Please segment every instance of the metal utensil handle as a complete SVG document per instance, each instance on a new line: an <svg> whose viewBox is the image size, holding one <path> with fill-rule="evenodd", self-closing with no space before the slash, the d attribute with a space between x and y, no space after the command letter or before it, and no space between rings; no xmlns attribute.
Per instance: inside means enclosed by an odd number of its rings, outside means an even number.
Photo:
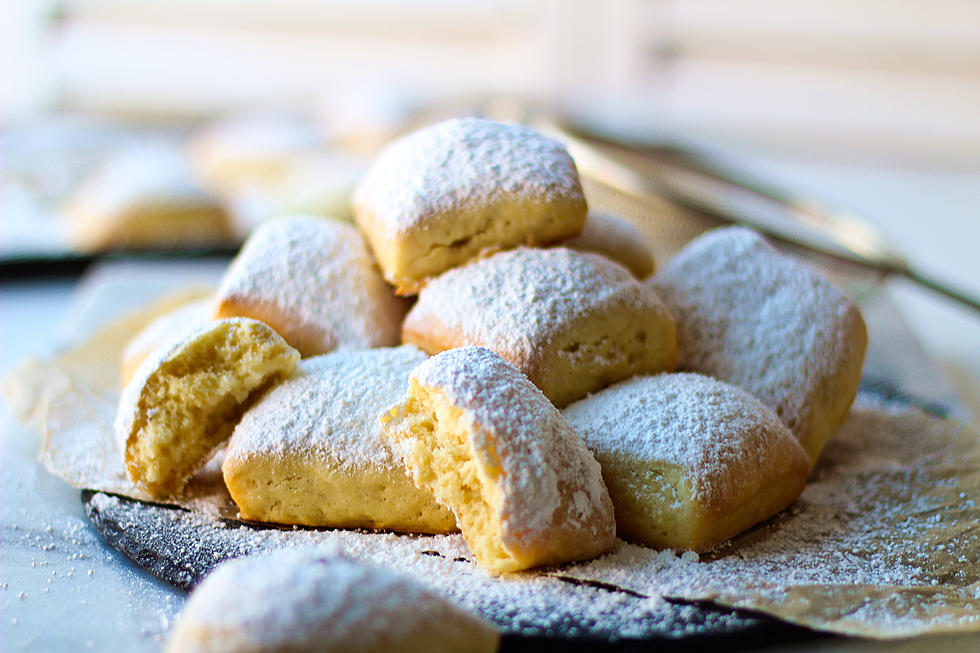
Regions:
<svg viewBox="0 0 980 653"><path fill-rule="evenodd" d="M980 313L980 300L911 268L903 258L885 246L875 232L865 221L828 210L815 203L795 200L783 193L740 178L724 171L692 152L673 147L663 149L682 163L671 162L669 155L654 157L640 149L596 136L597 142L628 150L631 156L647 157L654 165L673 166L675 172L698 174L715 184L721 184L778 205L818 238L803 238L797 230L780 228L754 220L751 216L735 214L703 194L691 192L682 185L654 178L608 155L590 142L593 138L551 122L537 125L563 141L584 173L622 192L639 196L658 195L683 206L707 213L722 220L748 224L770 237L890 275L899 275ZM827 247L819 240L830 241L834 247Z"/></svg>

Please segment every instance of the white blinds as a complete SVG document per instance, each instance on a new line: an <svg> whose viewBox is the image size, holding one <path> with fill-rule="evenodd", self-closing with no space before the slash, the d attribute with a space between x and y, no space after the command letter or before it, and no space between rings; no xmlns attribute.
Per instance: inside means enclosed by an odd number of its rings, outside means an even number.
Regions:
<svg viewBox="0 0 980 653"><path fill-rule="evenodd" d="M89 109L142 116L198 116L247 105L295 106L323 94L343 94L366 88L395 87L423 97L502 91L586 102L604 111L626 115L638 125L657 125L803 148L913 154L919 158L980 165L980 4L967 0L741 0L634 0L422 1L207 0L88 0L4 10L2 33L18 29L18 44L0 46L37 71L27 79L34 105ZM4 89L3 112L18 103L16 91Z"/></svg>

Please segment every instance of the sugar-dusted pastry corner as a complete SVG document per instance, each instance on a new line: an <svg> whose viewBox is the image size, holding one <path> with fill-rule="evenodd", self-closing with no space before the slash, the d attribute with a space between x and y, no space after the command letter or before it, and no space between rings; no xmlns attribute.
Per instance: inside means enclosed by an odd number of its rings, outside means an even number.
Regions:
<svg viewBox="0 0 980 653"><path fill-rule="evenodd" d="M412 372L406 397L385 417L385 433L395 442L416 483L453 511L457 522L479 565L491 571L499 573L596 557L614 545L615 529L612 506L597 463L582 441L543 394L527 378L490 350L479 347L462 347L433 356Z"/></svg>
<svg viewBox="0 0 980 653"><path fill-rule="evenodd" d="M491 653L497 650L500 637L494 626L479 616L466 612L417 582L392 572L312 548L299 548L232 560L219 565L192 593L168 638L166 653L274 653L375 653L400 652Z"/></svg>
<svg viewBox="0 0 980 653"><path fill-rule="evenodd" d="M428 279L487 252L523 245L551 244L579 234L585 222L587 207L575 164L562 145L526 127L471 117L445 121L418 131L388 145L378 156L353 194L354 215L373 250L386 279L402 294L415 294Z"/></svg>
<svg viewBox="0 0 980 653"><path fill-rule="evenodd" d="M802 493L810 466L804 450L777 416L744 390L701 375L685 373L634 377L568 406L562 413L596 456L614 505L618 532L625 537L651 546L703 550L718 544L787 507Z"/></svg>
<svg viewBox="0 0 980 653"><path fill-rule="evenodd" d="M203 188L194 177L187 161L179 150L164 143L153 143L121 149L79 186L61 208L60 214L65 223L72 246L81 251L94 252L118 248L163 248L226 245L235 240L236 236L229 216L221 201Z"/></svg>
<svg viewBox="0 0 980 653"><path fill-rule="evenodd" d="M405 312L404 300L397 298L381 277L360 233L353 226L331 219L306 216L289 216L266 222L252 234L223 276L215 300L215 317L250 317L270 325L304 356L318 355L339 348L360 349L398 344L400 324Z"/></svg>
<svg viewBox="0 0 980 653"><path fill-rule="evenodd" d="M161 497L178 494L188 479L231 434L242 413L244 404L254 392L291 374L299 358L299 353L269 327L255 320L236 318L216 321L160 347L144 360L122 393L115 422L115 430L129 478L153 495Z"/></svg>

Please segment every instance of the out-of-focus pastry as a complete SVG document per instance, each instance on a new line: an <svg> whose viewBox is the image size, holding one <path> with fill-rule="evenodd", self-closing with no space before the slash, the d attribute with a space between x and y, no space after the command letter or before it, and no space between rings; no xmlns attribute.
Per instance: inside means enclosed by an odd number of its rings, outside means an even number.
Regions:
<svg viewBox="0 0 980 653"><path fill-rule="evenodd" d="M281 175L274 183L254 184L235 190L229 197L229 207L237 227L243 235L250 233L266 220L284 215L308 215L320 217L329 217L353 223L351 196L353 189L363 172L364 166L351 158L322 151L297 154L286 161Z"/></svg>
<svg viewBox="0 0 980 653"><path fill-rule="evenodd" d="M254 185L264 186L279 183L289 169L292 159L299 154L312 151L321 146L321 140L313 127L302 119L283 115L251 114L221 118L199 128L187 141L186 148L196 174L208 188L226 194Z"/></svg>
<svg viewBox="0 0 980 653"><path fill-rule="evenodd" d="M387 85L371 84L347 89L342 94L333 89L317 98L311 108L311 118L326 143L361 157L372 157L384 146L403 133L412 120L417 118L420 108L429 104L413 97L410 91L394 89Z"/></svg>
<svg viewBox="0 0 980 653"><path fill-rule="evenodd" d="M386 570L311 548L286 550L228 561L218 566L192 593L171 634L165 650L170 653L371 653L404 652L491 653L497 649L499 636L494 627L479 616L470 614L412 580Z"/></svg>
<svg viewBox="0 0 980 653"><path fill-rule="evenodd" d="M204 189L195 179L183 154L177 149L161 143L150 143L125 148L112 157L77 189L62 207L61 214L66 224L70 242L78 251L91 252L121 248L139 248L154 249L226 245L234 241L235 235L228 214L220 200Z"/></svg>

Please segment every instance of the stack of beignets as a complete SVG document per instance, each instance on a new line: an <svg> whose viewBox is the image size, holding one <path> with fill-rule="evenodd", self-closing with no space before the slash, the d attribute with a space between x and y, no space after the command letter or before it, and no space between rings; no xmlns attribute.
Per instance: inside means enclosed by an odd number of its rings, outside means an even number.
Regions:
<svg viewBox="0 0 980 653"><path fill-rule="evenodd" d="M664 297L677 320L681 368L715 377L745 389L771 408L796 435L814 465L827 439L842 422L857 393L867 341L867 331L857 304L815 271L778 253L753 231L743 228L718 229L690 243L651 280L651 285Z"/></svg>
<svg viewBox="0 0 980 653"><path fill-rule="evenodd" d="M694 242L647 282L654 265L645 247L618 247L633 236L613 219L593 216L594 233L580 238L587 209L574 163L561 145L525 128L469 118L447 121L403 138L383 151L354 194L358 228L329 219L294 217L270 221L255 233L226 272L208 317L232 317L281 335L282 363L235 395L229 406L251 406L236 424L221 424L221 436L177 428L168 437L197 452L209 451L235 427L223 466L225 480L243 518L293 524L441 533L460 528L480 566L496 574L593 557L613 547L615 533L650 546L708 549L784 509L802 493L808 470L854 398L867 339L858 308L818 274L773 252L755 233L742 229L720 230ZM154 353L126 389L118 423L129 462L146 440L131 429L132 415L151 408L183 414L166 402L193 402L174 384L165 393L145 381L167 377L173 355ZM152 480L163 494L177 492L199 459L171 475L154 467ZM144 465L129 465L133 480L150 484ZM258 398L246 399L263 382L275 385ZM411 310L397 294L419 296Z"/></svg>

